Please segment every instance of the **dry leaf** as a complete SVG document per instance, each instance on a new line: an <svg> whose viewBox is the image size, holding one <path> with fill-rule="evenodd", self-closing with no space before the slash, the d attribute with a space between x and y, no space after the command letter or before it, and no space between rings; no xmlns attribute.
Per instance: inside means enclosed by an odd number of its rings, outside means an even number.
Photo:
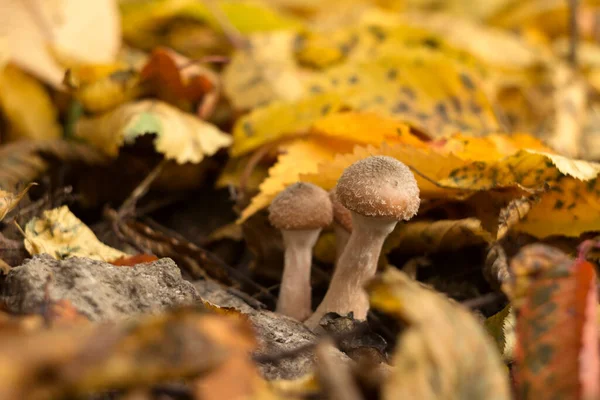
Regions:
<svg viewBox="0 0 600 400"><path fill-rule="evenodd" d="M393 251L405 254L417 254L447 251L456 251L465 247L489 243L493 240L493 236L482 227L481 221L475 218L468 218L459 220L419 221L411 222L397 225L393 232L388 236L381 251L385 254Z"/></svg>
<svg viewBox="0 0 600 400"><path fill-rule="evenodd" d="M59 138L62 134L62 129L59 125L57 111L48 93L41 83L9 63L5 68L0 67L0 109L9 127L7 140L24 139L52 139Z"/></svg>
<svg viewBox="0 0 600 400"><path fill-rule="evenodd" d="M105 245L99 241L91 230L72 213L66 205L52 210L45 211L41 218L34 218L27 223L25 230L25 247L30 255L45 253L58 260L73 257L85 257L91 259L109 262L128 255L124 253Z"/></svg>
<svg viewBox="0 0 600 400"><path fill-rule="evenodd" d="M295 36L293 32L282 31L273 33L253 35L250 39L250 45L246 48L238 49L223 73L223 84L224 90L230 101L236 109L248 109L267 104L275 100L283 100L294 101L302 97L305 92L300 71L292 57Z"/></svg>
<svg viewBox="0 0 600 400"><path fill-rule="evenodd" d="M514 311L509 304L499 312L486 319L485 326L488 331L495 341L504 361L509 362L513 361L514 355L514 350L516 339L515 329L516 321Z"/></svg>
<svg viewBox="0 0 600 400"><path fill-rule="evenodd" d="M598 305L595 266L580 256L575 261L556 248L540 244L525 246L510 263L514 279L502 285L515 309L516 320L515 375L518 397L522 399L557 396L562 399L596 399L600 397L600 360L598 350L598 332L597 309Z"/></svg>
<svg viewBox="0 0 600 400"><path fill-rule="evenodd" d="M408 324L399 336L392 362L394 370L383 385L382 392L382 399L408 398L413 399L511 399L507 374L499 355L491 339L477 320L469 311L441 294L423 286L400 271L389 268L384 274L373 281L367 286L372 306Z"/></svg>
<svg viewBox="0 0 600 400"><path fill-rule="evenodd" d="M2 221L11 210L15 208L25 195L34 183L29 183L23 190L18 193L13 193L5 191L0 189L0 221Z"/></svg>
<svg viewBox="0 0 600 400"><path fill-rule="evenodd" d="M248 351L255 345L251 330L245 322L192 309L182 309L166 314L151 316L115 324L86 324L18 335L4 334L1 341L0 372L3 384L0 390L0 398L8 400L26 399L31 400L72 397L115 388L130 388L148 385L162 381L177 380L193 376L201 376L233 358L238 357L249 358ZM43 371L53 370L53 380L45 379ZM249 349L244 352L238 351L230 353L231 347L235 342L237 349Z"/></svg>
<svg viewBox="0 0 600 400"><path fill-rule="evenodd" d="M78 121L75 128L75 135L111 156L117 156L120 147L124 144L133 142L137 137L149 134L156 134L155 148L168 159L172 159L181 164L188 162L199 163L208 155L212 155L221 148L229 146L232 142L231 137L221 131L213 125L160 101L144 100L125 104L114 110L100 116L89 118L84 118Z"/></svg>
<svg viewBox="0 0 600 400"><path fill-rule="evenodd" d="M99 63L113 61L121 44L120 31L120 24L116 0L102 0L88 3L75 0L50 1L34 0L24 2L19 0L5 0L0 15L0 36L6 35L10 54L11 61L39 78L57 88L61 87L64 69L54 56L57 55L74 63Z"/></svg>
<svg viewBox="0 0 600 400"><path fill-rule="evenodd" d="M153 50L146 64L140 72L141 80L151 95L187 111L192 111L192 105L199 104L199 116L205 118L209 115L218 98L218 77L214 72L166 48L158 48Z"/></svg>
<svg viewBox="0 0 600 400"><path fill-rule="evenodd" d="M572 159L548 153L531 150L522 150L513 155L494 162L486 162L478 161L451 171L448 178L439 181L443 186L483 191L498 187L521 186L538 190L549 184L549 190L540 195L540 201L532 207L525 219L516 226L517 229L539 237L560 234L570 236L577 236L583 232L597 230L600 225L600 218L598 212L600 208L600 190L597 186L597 176L600 171L600 164Z"/></svg>
<svg viewBox="0 0 600 400"><path fill-rule="evenodd" d="M64 162L81 162L92 165L105 163L107 159L95 149L85 144L56 139L58 140L51 140L20 141L0 146L0 189L11 190L19 184L25 184L30 182L37 178L40 174L46 171L49 165L42 155L58 159Z"/></svg>

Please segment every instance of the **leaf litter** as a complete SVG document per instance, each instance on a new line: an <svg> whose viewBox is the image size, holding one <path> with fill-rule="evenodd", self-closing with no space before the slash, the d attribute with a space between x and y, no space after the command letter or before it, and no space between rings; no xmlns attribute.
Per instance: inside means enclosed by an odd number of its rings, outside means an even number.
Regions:
<svg viewBox="0 0 600 400"><path fill-rule="evenodd" d="M598 58L594 2L493 1L475 5L465 1L431 2L325 1L109 0L87 7L71 0L32 7L12 2L0 18L0 252L2 310L0 314L0 397L9 399L84 398L202 399L239 398L271 399L297 397L365 399L408 398L453 399L559 397L578 399L600 399L598 363L597 237L600 226L599 160L592 144L597 142ZM288 186L301 180L332 191L348 166L371 156L388 156L405 164L415 176L421 197L417 217L395 225L382 245L375 278L367 283L371 308L365 321L329 312L313 331L299 321L274 313L289 238L268 224L268 206ZM102 296L81 286L90 271L68 272L69 264L108 261L102 273L162 271L153 280L172 288L186 285L196 304L181 304L153 315L132 315L124 321L93 322L70 293L102 310ZM344 247L339 226L322 229L309 260L313 310L326 293ZM161 298L151 287L137 288L110 279L93 285L115 285L112 294L130 290L128 300ZM52 296L57 274L77 274L65 298ZM41 302L33 313L18 316L9 304L24 304L29 295ZM24 292L8 286L34 263L46 266L28 274ZM175 276L161 269L170 257L178 268ZM40 283L38 273L44 270L50 278Z"/></svg>

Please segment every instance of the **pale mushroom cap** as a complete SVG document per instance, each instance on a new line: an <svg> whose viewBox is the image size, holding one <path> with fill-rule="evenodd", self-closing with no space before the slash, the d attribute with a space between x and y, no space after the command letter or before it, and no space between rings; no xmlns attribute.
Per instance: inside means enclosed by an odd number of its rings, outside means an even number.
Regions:
<svg viewBox="0 0 600 400"><path fill-rule="evenodd" d="M318 229L323 228L331 224L333 217L332 205L328 193L323 189L313 184L302 182L296 182L288 187L277 195L272 202L269 208L269 220L273 226L281 230L299 230Z"/></svg>
<svg viewBox="0 0 600 400"><path fill-rule="evenodd" d="M352 218L351 211L346 208L338 199L334 187L329 193L333 209L333 219L347 231L352 233Z"/></svg>
<svg viewBox="0 0 600 400"><path fill-rule="evenodd" d="M372 156L354 163L346 168L338 181L336 189L337 196L341 203L348 209L365 216L393 218L399 220L409 220L417 213L420 204L419 189L414 175L406 165L392 157L384 156Z"/></svg>

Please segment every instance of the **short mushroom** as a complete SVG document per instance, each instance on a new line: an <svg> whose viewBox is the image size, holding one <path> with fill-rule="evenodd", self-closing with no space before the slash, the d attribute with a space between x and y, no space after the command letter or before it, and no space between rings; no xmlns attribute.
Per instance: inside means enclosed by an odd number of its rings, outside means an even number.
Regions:
<svg viewBox="0 0 600 400"><path fill-rule="evenodd" d="M316 311L306 322L309 328L315 329L323 315L329 312L335 312L343 316L353 311L354 319L365 320L369 309L369 300L363 286L376 272L380 253L385 239L394 229L398 221L411 219L417 213L420 204L419 189L414 175L406 165L392 157L384 156L371 156L353 164L344 171L337 184L336 193L341 203L352 212L353 229L347 244L338 262L326 295Z"/></svg>
<svg viewBox="0 0 600 400"><path fill-rule="evenodd" d="M334 188L329 192L333 210L333 225L336 247L336 253L335 262L336 265L349 239L352 228L352 218L351 213L338 199Z"/></svg>
<svg viewBox="0 0 600 400"><path fill-rule="evenodd" d="M312 251L323 228L331 224L333 217L332 206L327 192L318 186L308 183L298 182L289 186L275 197L269 208L269 219L272 225L281 230L285 247L284 268L276 310L280 313L304 321L311 313L311 284L310 279L311 273Z"/></svg>

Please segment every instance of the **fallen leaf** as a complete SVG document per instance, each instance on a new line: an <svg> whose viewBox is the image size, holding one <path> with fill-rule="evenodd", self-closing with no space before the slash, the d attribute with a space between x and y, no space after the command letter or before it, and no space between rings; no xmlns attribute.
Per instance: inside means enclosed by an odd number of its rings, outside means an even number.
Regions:
<svg viewBox="0 0 600 400"><path fill-rule="evenodd" d="M260 193L253 198L249 206L245 208L237 222L241 223L255 213L269 204L274 197L288 185L299 180L301 173L305 173L316 172L319 162L328 162L332 160L335 152L341 150L339 143L330 139L320 138L311 138L309 139L299 139L290 143L286 148L286 153L280 156L277 163L269 170L269 177L262 182L259 187Z"/></svg>
<svg viewBox="0 0 600 400"><path fill-rule="evenodd" d="M486 94L480 89L479 80L473 73L443 55L423 50L383 56L374 60L350 62L332 68L306 81L308 93L298 101L277 101L255 109L237 121L233 130L235 141L231 155L239 156L266 143L307 130L318 119L342 110L376 113L380 115L394 118L409 125L430 138L448 135L458 132L478 136L499 130L498 123Z"/></svg>
<svg viewBox="0 0 600 400"><path fill-rule="evenodd" d="M139 264L152 262L160 259L154 255L148 254L136 254L138 255L120 257L109 262L113 265L120 266L134 266Z"/></svg>
<svg viewBox="0 0 600 400"><path fill-rule="evenodd" d="M399 335L392 361L393 370L382 386L382 399L412 398L427 399L452 398L487 399L511 399L508 376L493 342L481 325L469 311L441 294L430 289L415 281L402 272L394 269L389 269L366 286L372 306L404 322L407 326ZM440 336L440 332L444 332L444 336Z"/></svg>
<svg viewBox="0 0 600 400"><path fill-rule="evenodd" d="M10 60L20 67L56 88L61 88L64 69L55 56L59 54L62 59L69 59L73 62L82 63L95 63L110 62L115 58L121 42L117 2L113 0L104 0L85 4L76 0L68 0L47 2L38 0L27 2L16 0L7 0L3 6L3 11L0 16L0 36L6 35L10 50Z"/></svg>
<svg viewBox="0 0 600 400"><path fill-rule="evenodd" d="M250 327L244 322L188 308L154 316L146 316L128 322L100 324L80 324L18 335L2 334L0 369L3 379L0 395L5 400L61 398L105 391L117 387L125 389L150 385L156 382L178 380L192 376L200 377L236 357L249 358L248 352L255 344ZM52 380L44 379L43 372L49 369L56 372ZM238 349L248 349L230 352L233 344Z"/></svg>
<svg viewBox="0 0 600 400"><path fill-rule="evenodd" d="M542 244L534 244L523 247L511 262L512 279L504 284L503 288L511 300L516 317L515 378L519 398L528 399L537 396L556 396L566 399L595 399L600 397L600 361L598 351L597 293L595 267L583 258L572 259L558 249Z"/></svg>
<svg viewBox="0 0 600 400"><path fill-rule="evenodd" d="M558 234L569 236L577 236L583 232L597 230L600 223L598 211L600 207L600 191L597 187L597 176L600 171L600 164L579 160L573 160L562 156L531 150L521 150L513 155L494 162L478 161L451 171L448 178L438 181L442 186L483 191L498 187L521 186L533 189L540 189L549 184L549 190L540 194L540 201L532 207L527 216L516 225L515 229L540 237Z"/></svg>
<svg viewBox="0 0 600 400"><path fill-rule="evenodd" d="M485 326L488 331L493 338L504 361L509 362L513 361L514 357L514 350L516 339L515 329L516 321L514 311L509 304L500 311L486 319Z"/></svg>
<svg viewBox="0 0 600 400"><path fill-rule="evenodd" d="M238 49L222 74L224 91L235 109L249 109L270 103L275 100L285 100L292 101L300 99L305 92L300 71L293 57L293 48L295 41L295 33L290 31L284 31L265 34L255 34L250 39L250 45L246 48Z"/></svg>
<svg viewBox="0 0 600 400"><path fill-rule="evenodd" d="M140 72L142 83L150 94L164 101L177 106L187 111L193 111L192 106L198 104L200 111L207 102L216 102L218 95L218 77L214 72L169 49L159 47L153 50L146 64ZM209 113L205 111L201 117L207 117Z"/></svg>
<svg viewBox="0 0 600 400"><path fill-rule="evenodd" d="M23 72L16 67L9 64L5 68L0 67L0 109L8 125L7 140L26 139L52 139L59 138L62 134L62 130L58 122L58 113L48 93L41 83L29 75Z"/></svg>
<svg viewBox="0 0 600 400"><path fill-rule="evenodd" d="M137 137L149 134L156 134L155 149L169 159L174 159L179 165L187 162L199 163L207 156L212 155L221 148L229 146L232 141L231 137L224 133L214 126L163 102L150 100L143 100L125 104L114 110L96 117L79 119L75 127L75 136L88 142L108 155L117 156L120 147L124 144L133 142Z"/></svg>
<svg viewBox="0 0 600 400"><path fill-rule="evenodd" d="M47 170L50 165L45 157L55 158L65 162L80 162L91 165L106 163L107 159L95 149L85 144L59 139L52 140L20 141L0 146L0 190L11 190L19 184L26 184L36 179L39 175Z"/></svg>
<svg viewBox="0 0 600 400"><path fill-rule="evenodd" d="M30 183L22 190L18 193L13 193L5 191L0 189L0 221L2 221L11 210L15 208L25 195L32 186L36 184Z"/></svg>
<svg viewBox="0 0 600 400"><path fill-rule="evenodd" d="M25 228L25 248L31 255L45 253L56 259L63 259L73 257L82 257L109 262L128 255L120 251L105 245L99 241L91 230L72 213L66 205L52 210L44 211L42 217L30 219Z"/></svg>
<svg viewBox="0 0 600 400"><path fill-rule="evenodd" d="M420 221L416 221L402 224L398 224L394 230L387 238L382 249L382 253L386 254L392 251L404 254L417 254L448 251L456 251L462 248L475 245L487 244L493 241L493 235L482 227L481 221L475 218L467 218L458 220Z"/></svg>

